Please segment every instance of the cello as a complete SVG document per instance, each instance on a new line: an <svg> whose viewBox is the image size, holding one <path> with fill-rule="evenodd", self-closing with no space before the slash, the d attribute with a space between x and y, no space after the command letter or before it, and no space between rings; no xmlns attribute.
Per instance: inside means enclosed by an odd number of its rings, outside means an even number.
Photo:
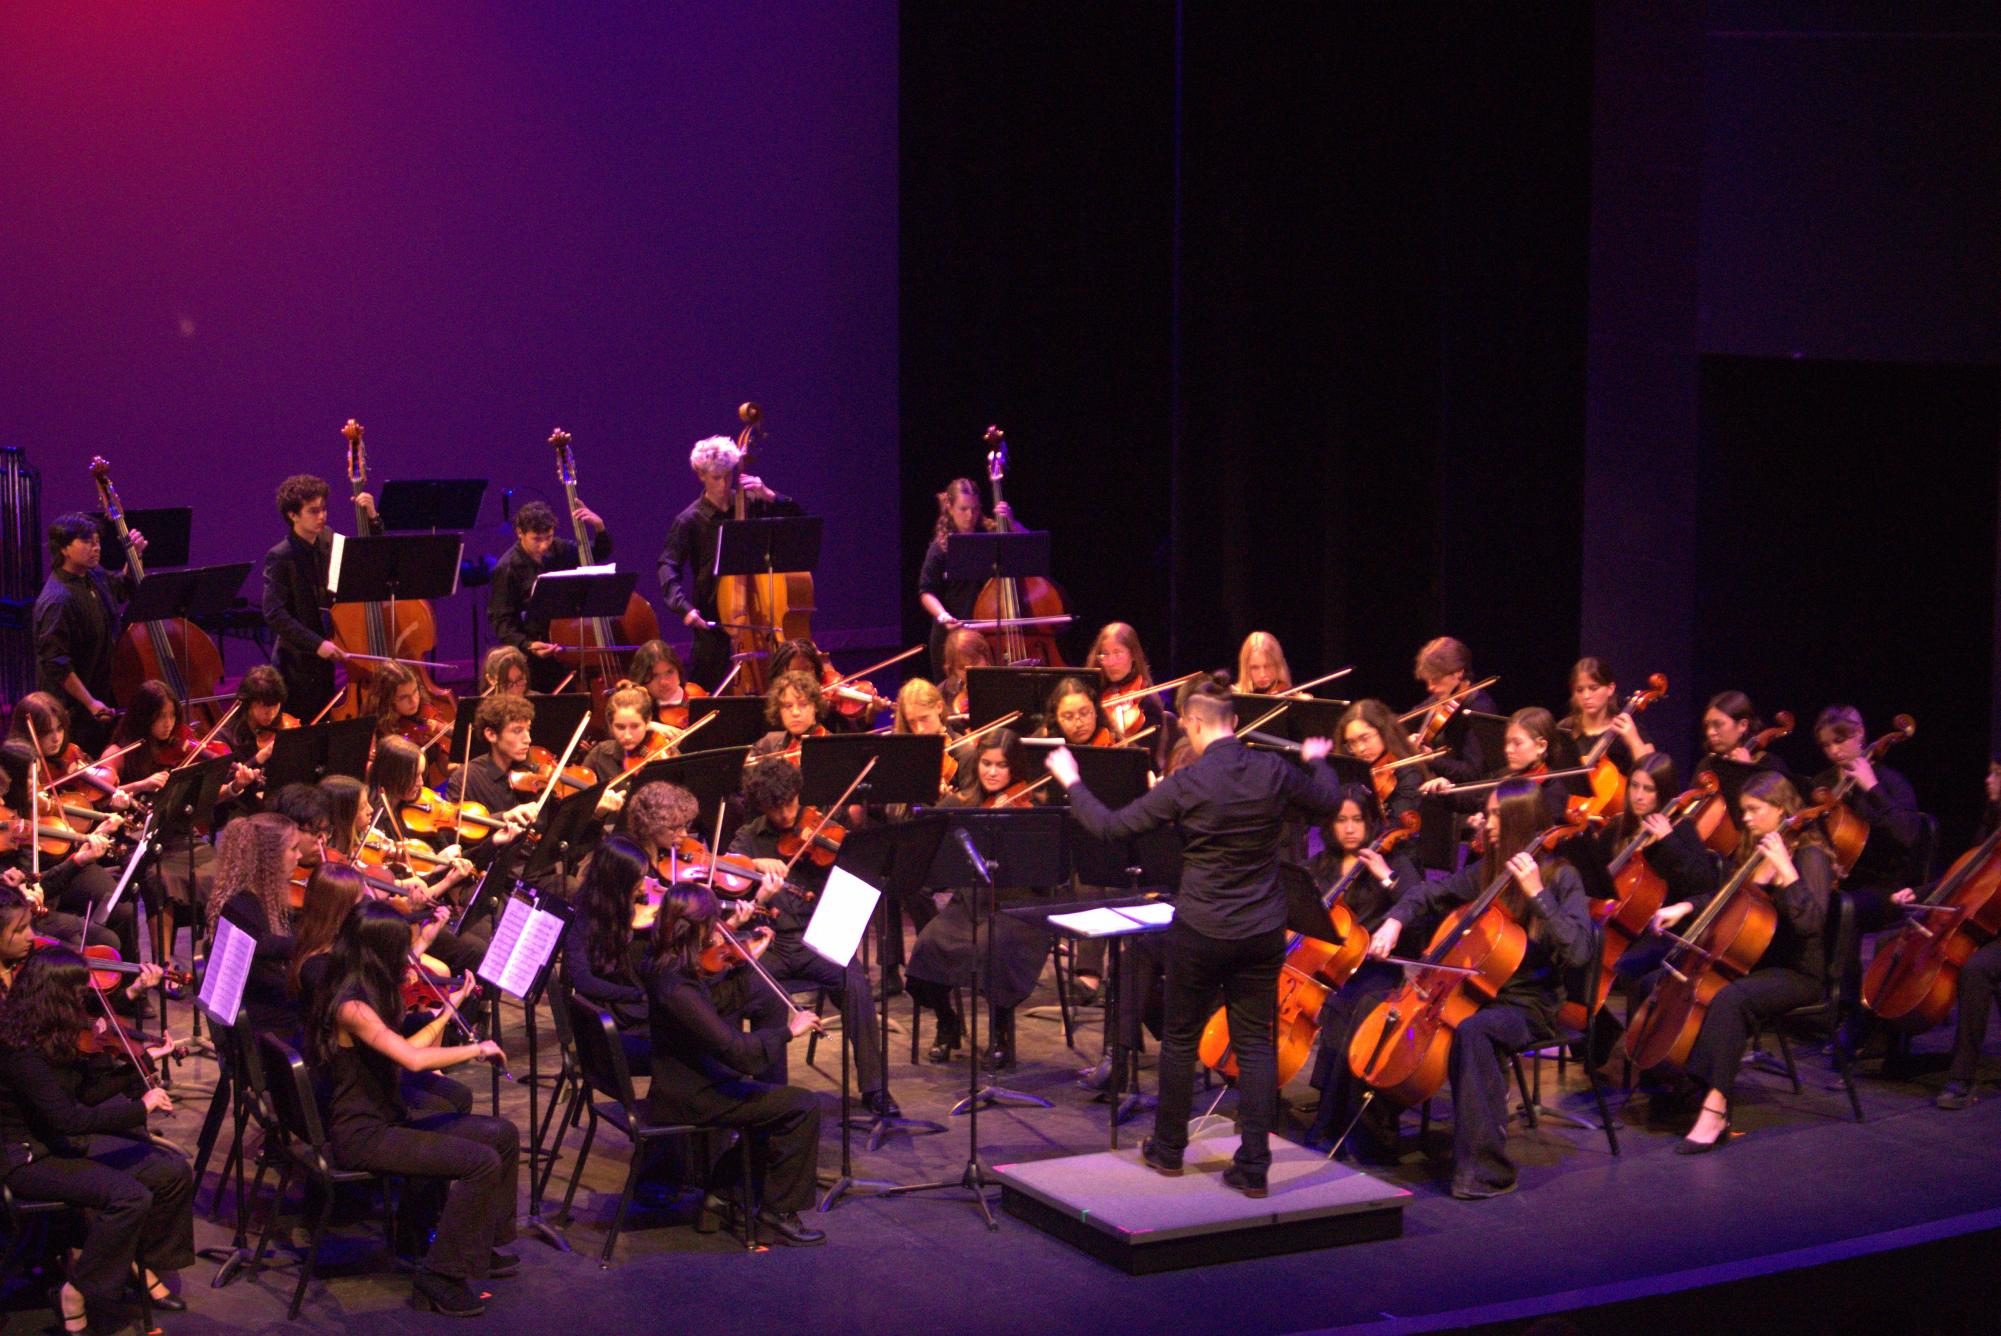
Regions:
<svg viewBox="0 0 2001 1336"><path fill-rule="evenodd" d="M1594 914L1602 923L1602 947L1599 973L1591 994L1579 1011L1565 1016L1566 1021L1582 1024L1583 1014L1603 1003L1615 979L1615 966L1620 957L1642 936L1665 901L1668 885L1641 854L1656 838L1642 829L1621 847L1606 867L1616 892L1612 900L1594 902ZM1673 825L1688 819L1719 795L1721 785L1712 771L1697 775L1695 785L1660 808L1661 814ZM1578 1004L1566 1004L1566 1012Z"/></svg>
<svg viewBox="0 0 2001 1336"><path fill-rule="evenodd" d="M1066 666L1051 628L1070 621L1063 593L1055 583L1039 576L1022 579L996 578L988 580L976 598L971 618L984 632L998 664L1005 666ZM983 436L988 448L988 473L996 509L1005 502L1002 487L1008 460L1005 436L998 426L990 425ZM1016 532L1010 519L998 523L997 532Z"/></svg>
<svg viewBox="0 0 2001 1336"><path fill-rule="evenodd" d="M1861 997L1864 1006L1886 1022L1915 1034L1939 1024L1949 1015L1958 991L1959 972L1969 955L2001 934L2001 825L1995 831L1956 860L1928 897L1910 907L1912 917L1875 953L1863 978Z"/></svg>
<svg viewBox="0 0 2001 1336"><path fill-rule="evenodd" d="M1726 802L1712 801L1701 808L1696 817L1698 835L1711 851L1727 858L1735 853L1741 834ZM1781 710L1774 713L1774 725L1754 734L1746 749L1753 757L1764 754L1776 742L1790 735L1795 726L1795 717L1788 711Z"/></svg>
<svg viewBox="0 0 2001 1336"><path fill-rule="evenodd" d="M1823 824L1823 832L1830 842L1837 879L1845 879L1852 871L1870 838L1870 825L1845 802L1857 783L1853 774L1845 774L1833 789L1822 788L1815 792L1816 802L1832 805ZM1913 736L1915 729L1914 718L1906 713L1894 717L1892 730L1869 744L1864 753L1873 766L1890 747Z"/></svg>
<svg viewBox="0 0 2001 1336"><path fill-rule="evenodd" d="M1318 1035L1320 1011L1330 991L1344 985L1366 957L1370 939L1345 902L1345 895L1367 868L1359 859L1321 895L1334 942L1293 933L1280 971L1275 1039L1278 1067L1278 1086L1283 1087L1303 1068ZM1197 1051L1203 1064L1233 1080L1241 1074L1228 1031L1227 1007L1219 1007L1205 1026ZM1409 811L1396 823L1387 825L1367 847L1385 855L1418 832L1419 816Z"/></svg>
<svg viewBox="0 0 2001 1336"><path fill-rule="evenodd" d="M1590 811L1609 818L1621 815L1625 808L1626 776L1608 759L1607 752L1619 735L1608 725L1579 763L1589 771ZM1629 717L1637 715L1667 694L1668 682L1664 674L1655 673L1649 676L1647 688L1632 694L1619 714Z"/></svg>
<svg viewBox="0 0 2001 1336"><path fill-rule="evenodd" d="M437 641L436 620L429 600L409 599L389 602L337 602L331 608L334 642L348 654L403 660L417 676L427 705L424 714L436 713L449 724L457 715L452 694L437 686L427 670L413 663L435 652ZM346 475L355 504L356 534L367 536L374 524L359 499L367 488L364 430L356 420L348 419L341 432L347 443ZM329 717L347 720L363 712L374 664L351 658L345 664L348 681L346 693Z"/></svg>
<svg viewBox="0 0 2001 1336"><path fill-rule="evenodd" d="M811 572L770 572L759 575L731 575L716 580L717 621L728 630L733 659L741 670L737 677L738 692L745 695L763 695L769 685L768 658L781 641L795 639L812 640L810 620L816 604ZM732 521L748 519L747 500L740 482L744 466L762 435L763 413L758 403L746 401L739 406L738 415L743 426L736 440L739 456L732 485Z"/></svg>
<svg viewBox="0 0 2001 1336"><path fill-rule="evenodd" d="M1437 929L1422 959L1413 965L1405 982L1374 1008L1356 1028L1348 1050L1349 1069L1360 1080L1405 1107L1417 1105L1435 1094L1446 1078L1449 1056L1457 1026L1499 993L1526 958L1528 932L1498 901L1514 876L1505 864L1478 897L1450 913ZM1539 831L1523 848L1535 856L1587 830L1596 819L1584 809L1582 798L1572 798L1563 821Z"/></svg>
<svg viewBox="0 0 2001 1336"><path fill-rule="evenodd" d="M659 638L659 627L654 609L636 589L630 594L624 615L615 621L604 618L563 618L550 622L549 642L567 647L557 657L574 669L580 688L591 696L598 727L603 729L605 698L623 674L626 656L645 642ZM558 474L572 521L580 567L597 564L590 529L577 514L579 504L571 434L562 428L553 429L548 441L555 451Z"/></svg>
<svg viewBox="0 0 2001 1336"><path fill-rule="evenodd" d="M206 632L187 618L140 622L125 628L114 645L112 663L113 689L119 701L130 702L143 682L156 679L167 686L181 708L183 719L187 719L191 701L213 698L224 669L220 652ZM146 577L141 555L132 545L121 502L110 477L108 461L94 456L89 466L104 511L125 550L126 566L135 591ZM212 723L216 717L212 703L195 707L204 721Z"/></svg>
<svg viewBox="0 0 2001 1336"><path fill-rule="evenodd" d="M1704 1023L1711 1001L1726 985L1754 970L1776 934L1779 909L1751 879L1766 859L1757 849L1718 891L1682 937L1677 937L1663 961L1661 982L1632 1015L1620 1044L1627 1058L1639 1070L1665 1065L1682 1068ZM1811 806L1787 816L1778 828L1782 834L1795 834L1826 814L1826 806Z"/></svg>

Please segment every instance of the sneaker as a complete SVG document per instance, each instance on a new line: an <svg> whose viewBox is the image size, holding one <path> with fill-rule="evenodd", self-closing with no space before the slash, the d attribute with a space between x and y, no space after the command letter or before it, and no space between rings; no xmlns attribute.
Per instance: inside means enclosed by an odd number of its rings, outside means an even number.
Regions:
<svg viewBox="0 0 2001 1336"><path fill-rule="evenodd" d="M1935 1106L1940 1109L1954 1111L1963 1110L1975 1102L1976 1096L1972 1083L1955 1081L1947 1084L1935 1098Z"/></svg>

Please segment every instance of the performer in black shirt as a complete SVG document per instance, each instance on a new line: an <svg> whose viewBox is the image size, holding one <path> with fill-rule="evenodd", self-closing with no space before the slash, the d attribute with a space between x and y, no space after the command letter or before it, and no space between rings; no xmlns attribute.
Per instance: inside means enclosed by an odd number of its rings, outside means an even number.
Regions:
<svg viewBox="0 0 2001 1336"><path fill-rule="evenodd" d="M1477 730L1472 728L1468 713L1497 714L1497 705L1484 688L1462 697L1457 708L1427 746L1448 748L1449 755L1427 763L1433 775L1453 783L1470 783L1484 778L1495 761L1485 754ZM1428 694L1421 707L1434 707L1474 684L1470 651L1465 644L1452 637L1438 637L1426 643L1415 656L1414 675L1426 688ZM1429 714L1411 720L1410 734L1417 735L1423 728Z"/></svg>
<svg viewBox="0 0 2001 1336"><path fill-rule="evenodd" d="M744 493L747 519L803 515L796 501L772 491L757 477L737 473L743 454L732 439L718 435L698 441L691 450L690 466L702 486L702 495L674 518L657 564L658 577L669 612L693 630L693 647L689 666L694 680L713 690L729 669L730 645L728 634L712 625L717 620L714 565L720 527L733 513L737 489Z"/></svg>
<svg viewBox="0 0 2001 1336"><path fill-rule="evenodd" d="M278 488L276 503L291 532L264 555L262 615L277 641L275 661L287 684L287 699L301 720L313 721L336 692L333 664L346 654L333 640L329 611L333 601L328 586L332 539L328 526L328 483L314 475L289 476ZM368 518L370 535L381 533L381 524L369 493L360 493L355 501Z"/></svg>
<svg viewBox="0 0 2001 1336"><path fill-rule="evenodd" d="M1997 992L2001 990L2001 937L1980 946L1960 965L1952 1056L1945 1085L1935 1098L1936 1107L1950 1111L1962 1110L1976 1101L1979 1060ZM2001 819L2001 762L1991 762L1985 781L1985 808L1973 841L1976 846L1992 836ZM1936 881L1920 888L1902 888L1891 898L1896 905L1907 906L1928 902L1940 883Z"/></svg>
<svg viewBox="0 0 2001 1336"><path fill-rule="evenodd" d="M1615 736L1604 754L1622 774L1629 774L1637 761L1655 752L1636 718L1625 710L1611 668L1600 658L1588 655L1574 663L1570 679L1571 712L1557 726L1569 738L1578 756L1588 754L1608 729Z"/></svg>
<svg viewBox="0 0 2001 1336"><path fill-rule="evenodd" d="M545 573L578 569L579 551L576 542L555 536L556 516L543 502L529 502L516 511L513 523L517 542L497 562L488 595L488 619L496 639L528 656L531 689L542 692L554 691L568 672L557 656L560 647L548 641L549 628L545 620L529 621L525 612L536 578ZM597 514L579 503L573 517L592 531L594 556L601 563L610 559L613 539Z"/></svg>
<svg viewBox="0 0 2001 1336"><path fill-rule="evenodd" d="M996 506L993 518L983 516L980 493L974 481L963 477L952 480L937 496L939 512L933 537L925 552L918 581L919 601L933 622L930 640L931 661L935 675L945 676L943 651L946 636L971 615L985 578L950 580L945 579L946 539L953 534L968 534L1006 526L1013 516L1006 501Z"/></svg>
<svg viewBox="0 0 2001 1336"><path fill-rule="evenodd" d="M1197 1044L1217 992L1223 991L1240 1067L1241 1144L1224 1182L1251 1195L1264 1196L1270 1157L1268 1137L1276 1112L1276 1057L1272 1035L1278 973L1284 954L1286 910L1277 872L1277 855L1285 809L1294 805L1323 818L1335 810L1339 787L1324 760L1332 745L1326 738L1302 743L1303 769L1272 753L1251 750L1238 741L1226 674L1184 686L1178 708L1195 760L1119 811L1111 812L1080 782L1075 758L1060 747L1048 757L1047 770L1068 790L1074 816L1090 834L1104 840L1124 839L1175 821L1184 837L1184 868L1174 922L1167 934L1165 1024L1159 1060L1160 1093L1154 1135L1141 1146L1145 1163L1168 1176L1181 1174Z"/></svg>
<svg viewBox="0 0 2001 1336"><path fill-rule="evenodd" d="M48 538L53 568L34 604L32 617L36 648L37 688L68 704L79 745L93 754L101 749L113 715L112 658L121 623L117 605L131 595L130 575L122 570L114 579L102 570L101 530L95 517L79 512L62 515L49 527ZM133 548L143 554L146 539L135 529L131 534Z"/></svg>

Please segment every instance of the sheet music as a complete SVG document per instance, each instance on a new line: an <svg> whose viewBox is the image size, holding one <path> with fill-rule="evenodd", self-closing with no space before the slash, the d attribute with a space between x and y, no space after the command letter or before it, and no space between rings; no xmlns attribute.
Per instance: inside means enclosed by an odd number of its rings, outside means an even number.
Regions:
<svg viewBox="0 0 2001 1336"><path fill-rule="evenodd" d="M828 962L844 968L851 961L872 918L882 892L845 869L835 867L830 872L803 938L805 945Z"/></svg>
<svg viewBox="0 0 2001 1336"><path fill-rule="evenodd" d="M616 564L606 563L549 572L539 575L531 585L529 596L532 601L534 589L544 582L557 583L618 573Z"/></svg>
<svg viewBox="0 0 2001 1336"><path fill-rule="evenodd" d="M485 982L501 987L503 971L520 938L532 908L526 900L511 895L506 902L486 953L476 971L476 975Z"/></svg>
<svg viewBox="0 0 2001 1336"><path fill-rule="evenodd" d="M198 997L218 1023L233 1026L240 1011L242 996L255 953L256 940L226 919L219 919Z"/></svg>
<svg viewBox="0 0 2001 1336"><path fill-rule="evenodd" d="M1173 905L1165 901L1122 908L1099 908L1050 916L1048 922L1053 926L1082 937L1104 937L1157 930L1170 925L1174 915Z"/></svg>
<svg viewBox="0 0 2001 1336"><path fill-rule="evenodd" d="M510 897L487 951L476 971L477 977L516 997L525 996L561 941L565 921L559 916L534 907L520 897Z"/></svg>
<svg viewBox="0 0 2001 1336"><path fill-rule="evenodd" d="M338 531L333 531L331 535L332 542L328 578L328 592L338 591L339 587L346 536Z"/></svg>

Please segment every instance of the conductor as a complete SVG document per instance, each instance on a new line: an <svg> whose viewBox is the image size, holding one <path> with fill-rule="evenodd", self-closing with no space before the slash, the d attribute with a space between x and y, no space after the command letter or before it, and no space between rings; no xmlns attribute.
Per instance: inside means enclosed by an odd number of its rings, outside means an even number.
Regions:
<svg viewBox="0 0 2001 1336"><path fill-rule="evenodd" d="M1160 1090L1154 1132L1141 1144L1142 1163L1165 1176L1182 1174L1198 1039L1218 989L1223 992L1240 1071L1240 1146L1223 1182L1251 1197L1265 1197L1277 1098L1273 1021L1286 937L1286 905L1278 873L1281 823L1292 806L1321 818L1334 812L1338 802L1337 778L1325 763L1332 741L1312 738L1299 747L1303 767L1273 753L1252 750L1238 739L1228 677L1221 673L1183 686L1176 704L1195 759L1129 805L1112 812L1081 783L1075 759L1060 747L1047 760L1047 770L1068 790L1072 813L1088 833L1106 841L1130 838L1173 821L1184 838L1184 870L1173 922L1165 936L1164 1030L1159 1057Z"/></svg>

